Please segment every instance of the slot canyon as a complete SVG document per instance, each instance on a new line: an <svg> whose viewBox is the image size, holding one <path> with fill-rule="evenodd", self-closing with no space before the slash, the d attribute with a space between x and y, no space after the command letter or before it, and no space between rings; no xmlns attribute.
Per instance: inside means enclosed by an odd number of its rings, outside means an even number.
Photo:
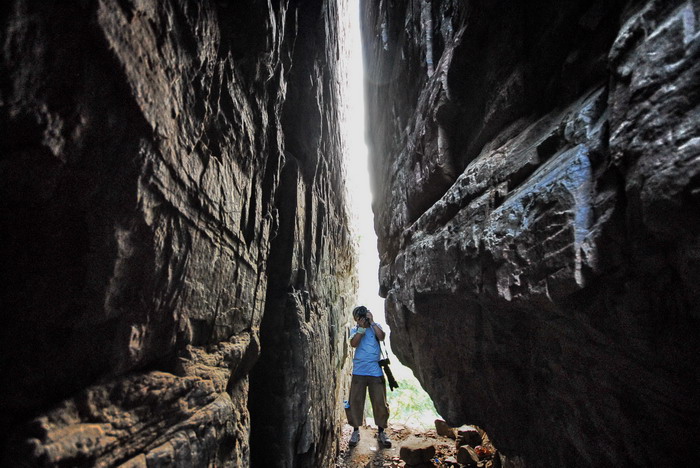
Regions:
<svg viewBox="0 0 700 468"><path fill-rule="evenodd" d="M379 266L378 277L394 354L413 372L449 425L475 424L487 431L510 467L673 467L693 464L700 439L700 7L698 0L113 0L65 2L9 0L0 5L0 192L2 293L0 339L0 465L11 467L335 467L341 442L352 363L348 337L359 281L344 165L348 158L348 19L351 3L359 1L370 181Z"/></svg>

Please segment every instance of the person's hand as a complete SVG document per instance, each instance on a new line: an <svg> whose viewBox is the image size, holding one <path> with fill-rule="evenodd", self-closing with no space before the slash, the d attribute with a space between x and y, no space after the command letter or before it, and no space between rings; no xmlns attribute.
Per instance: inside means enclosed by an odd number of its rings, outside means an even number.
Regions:
<svg viewBox="0 0 700 468"><path fill-rule="evenodd" d="M372 323L374 323L373 317L372 313L368 311L366 317L366 319L369 327Z"/></svg>

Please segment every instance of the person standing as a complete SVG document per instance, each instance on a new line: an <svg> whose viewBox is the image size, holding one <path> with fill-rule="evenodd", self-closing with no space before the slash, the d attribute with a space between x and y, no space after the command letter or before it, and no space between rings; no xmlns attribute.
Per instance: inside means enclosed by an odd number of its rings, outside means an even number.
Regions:
<svg viewBox="0 0 700 468"><path fill-rule="evenodd" d="M362 423L366 394L368 389L374 418L378 428L377 437L378 443L384 447L391 447L391 441L384 432L388 425L389 409L386 396L386 386L382 370L378 362L380 358L380 341L384 340L386 335L381 326L374 321L372 314L365 306L357 306L353 311L353 317L356 322L350 333L350 344L355 350L349 400L350 406L348 414L348 423L354 428L349 443L351 447L358 444L360 437L359 428Z"/></svg>

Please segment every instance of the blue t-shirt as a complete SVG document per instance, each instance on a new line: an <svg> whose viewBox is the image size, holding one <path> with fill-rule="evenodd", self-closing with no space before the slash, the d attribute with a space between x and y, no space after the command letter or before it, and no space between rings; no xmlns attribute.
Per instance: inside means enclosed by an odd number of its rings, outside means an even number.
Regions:
<svg viewBox="0 0 700 468"><path fill-rule="evenodd" d="M380 345L376 338L375 331L371 327L366 329L364 336L355 350L353 361L353 375L359 375L380 377L384 375L378 363L380 356ZM357 333L359 327L355 326L351 329L350 336L351 340ZM381 330L382 328L378 323L377 325Z"/></svg>

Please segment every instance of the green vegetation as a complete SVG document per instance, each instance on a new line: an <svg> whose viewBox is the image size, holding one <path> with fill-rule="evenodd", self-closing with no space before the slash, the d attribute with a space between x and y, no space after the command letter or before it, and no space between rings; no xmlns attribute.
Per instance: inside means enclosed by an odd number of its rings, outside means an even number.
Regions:
<svg viewBox="0 0 700 468"><path fill-rule="evenodd" d="M390 423L396 423L425 430L434 427L434 420L440 418L429 395L425 392L415 378L412 376L409 378L405 378L398 380L399 387L391 392L387 386L387 397L390 409ZM365 418L372 418L371 407L368 396L365 408Z"/></svg>
<svg viewBox="0 0 700 468"><path fill-rule="evenodd" d="M424 429L434 426L434 420L439 417L432 401L429 396L422 388L415 378L410 380L406 379L398 380L399 388L392 391L388 392L388 400L390 408L391 420L398 423L413 427Z"/></svg>

